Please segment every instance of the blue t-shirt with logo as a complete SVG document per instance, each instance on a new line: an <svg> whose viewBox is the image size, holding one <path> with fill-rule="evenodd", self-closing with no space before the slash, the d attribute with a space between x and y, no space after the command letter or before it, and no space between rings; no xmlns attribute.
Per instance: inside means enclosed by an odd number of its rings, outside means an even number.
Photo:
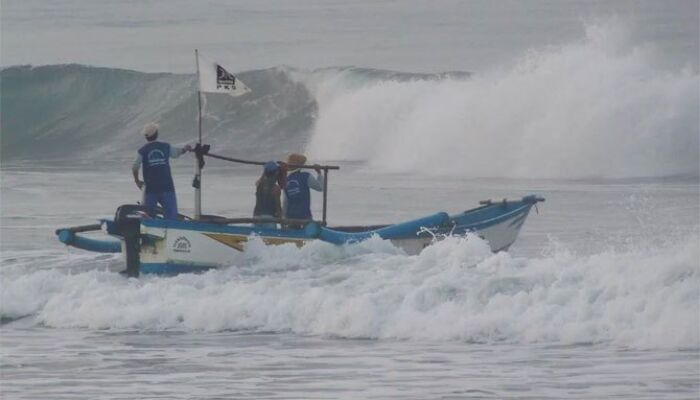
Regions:
<svg viewBox="0 0 700 400"><path fill-rule="evenodd" d="M311 174L298 170L288 175L285 189L285 193L287 201L286 217L292 219L311 219L310 202L310 193L308 181Z"/></svg>
<svg viewBox="0 0 700 400"><path fill-rule="evenodd" d="M146 192L150 194L155 193L174 192L174 186L169 163L169 159L171 156L171 144L155 141L146 144L138 150L141 160L143 168L143 174Z"/></svg>

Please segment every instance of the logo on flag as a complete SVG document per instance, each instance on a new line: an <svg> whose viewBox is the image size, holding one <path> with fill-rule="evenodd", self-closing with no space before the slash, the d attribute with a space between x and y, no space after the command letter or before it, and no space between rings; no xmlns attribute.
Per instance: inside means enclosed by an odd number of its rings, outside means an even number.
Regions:
<svg viewBox="0 0 700 400"><path fill-rule="evenodd" d="M227 94L233 96L238 96L243 95L251 91L246 85L223 67L217 62L211 61L203 57L198 53L199 88L202 93L218 93Z"/></svg>
<svg viewBox="0 0 700 400"><path fill-rule="evenodd" d="M217 80L217 89L232 90L236 90L236 80L235 76L227 71L222 67L218 64L216 64L217 77L216 82Z"/></svg>

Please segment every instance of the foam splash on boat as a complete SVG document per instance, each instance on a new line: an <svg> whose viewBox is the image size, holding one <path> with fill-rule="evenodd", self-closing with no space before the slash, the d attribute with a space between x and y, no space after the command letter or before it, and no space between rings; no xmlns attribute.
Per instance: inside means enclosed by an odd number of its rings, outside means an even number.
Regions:
<svg viewBox="0 0 700 400"><path fill-rule="evenodd" d="M560 245L552 245L547 254L533 258L515 258L507 253L491 254L486 243L477 237L447 238L415 256L408 256L388 242L376 238L362 243L339 247L319 242L299 249L291 245L267 247L254 242L237 265L199 275L187 274L169 278L149 277L129 280L103 266L98 270L58 268L29 271L25 268L4 268L0 308L3 321L29 315L33 323L58 328L73 328L158 331L269 331L351 338L528 343L608 343L637 348L695 348L699 345L700 259L699 238L697 234L671 245L577 255Z"/></svg>

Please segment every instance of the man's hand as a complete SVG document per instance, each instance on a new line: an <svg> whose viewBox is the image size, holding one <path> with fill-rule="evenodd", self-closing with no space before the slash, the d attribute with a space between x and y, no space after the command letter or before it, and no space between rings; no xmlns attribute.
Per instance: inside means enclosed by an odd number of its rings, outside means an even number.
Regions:
<svg viewBox="0 0 700 400"><path fill-rule="evenodd" d="M193 151L193 147L189 144L188 144L184 146L184 150L188 152Z"/></svg>
<svg viewBox="0 0 700 400"><path fill-rule="evenodd" d="M318 164L314 164L313 167L317 174L320 174L321 172L321 166Z"/></svg>
<svg viewBox="0 0 700 400"><path fill-rule="evenodd" d="M143 188L144 184L144 182L140 180L136 179L138 180L135 180L135 182L138 188L141 189Z"/></svg>

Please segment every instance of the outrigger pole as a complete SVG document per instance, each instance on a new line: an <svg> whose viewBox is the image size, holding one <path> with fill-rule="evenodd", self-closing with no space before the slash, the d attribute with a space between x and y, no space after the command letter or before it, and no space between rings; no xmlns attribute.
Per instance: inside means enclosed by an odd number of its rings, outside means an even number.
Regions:
<svg viewBox="0 0 700 400"><path fill-rule="evenodd" d="M194 202L195 212L194 219L198 221L201 217L201 178L202 166L199 160L195 163L195 174L192 186L195 188L195 197ZM202 147L202 120L201 89L198 49L195 49L195 54L197 74L197 87L198 109L198 147Z"/></svg>

